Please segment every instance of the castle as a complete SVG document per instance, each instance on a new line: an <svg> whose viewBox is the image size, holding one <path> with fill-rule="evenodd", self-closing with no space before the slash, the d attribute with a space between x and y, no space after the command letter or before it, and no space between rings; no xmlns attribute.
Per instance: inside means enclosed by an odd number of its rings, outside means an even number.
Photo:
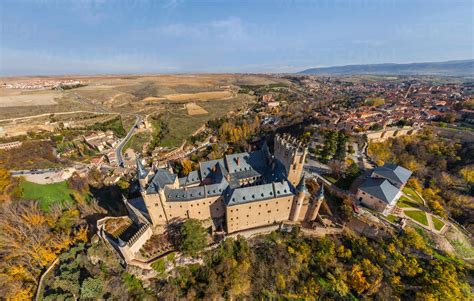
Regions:
<svg viewBox="0 0 474 301"><path fill-rule="evenodd" d="M123 199L135 226L135 230L126 237L118 238L118 244L122 253L134 254L153 233L162 233L167 225L192 218L208 222L214 232L231 233L286 222L312 221L316 218L323 195L309 203L303 173L303 168L308 149L301 143L287 135L276 135L274 142L274 155L271 154L266 143L257 151L229 154L220 159L201 162L198 169L181 178L168 169L160 168L153 170L145 168L137 158L137 176L140 188L141 197L133 199Z"/></svg>

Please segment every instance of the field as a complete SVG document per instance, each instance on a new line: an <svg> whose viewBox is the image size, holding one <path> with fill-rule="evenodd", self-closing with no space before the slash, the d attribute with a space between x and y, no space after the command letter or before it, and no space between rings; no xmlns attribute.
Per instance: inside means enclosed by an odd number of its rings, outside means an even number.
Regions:
<svg viewBox="0 0 474 301"><path fill-rule="evenodd" d="M35 131L40 130L51 132L63 125L68 128L89 127L110 117L119 114L127 131L132 124L137 114L144 116L164 112L175 116L167 119L182 121L183 116L196 118L190 121L189 126L191 133L201 125L195 126L197 122L205 121L233 110L242 104L241 96L237 92L242 85L289 85L287 80L267 75L206 74L202 75L105 76L90 77L86 76L71 77L19 78L2 78L3 82L7 83L17 81L63 79L76 79L85 82L88 86L62 91L40 90L35 91L0 88L0 137L25 135L31 130ZM67 115L73 112L63 120L57 117ZM88 114L104 115L106 116L87 116Z"/></svg>
<svg viewBox="0 0 474 301"><path fill-rule="evenodd" d="M229 91L212 91L210 92L189 93L175 94L165 95L164 97L169 100L174 101L191 101L189 100L198 101L204 101L213 100L224 99L228 98L232 96L232 93Z"/></svg>
<svg viewBox="0 0 474 301"><path fill-rule="evenodd" d="M231 99L220 101L199 102L199 106L210 114L193 115L193 116L188 115L188 111L182 107L167 111L160 115L160 119L167 124L168 131L164 135L161 141L161 146L168 147L177 147L186 139L196 131L203 124L209 120L223 115L231 111L235 111L239 108L252 101L252 99L246 95L239 95Z"/></svg>
<svg viewBox="0 0 474 301"><path fill-rule="evenodd" d="M195 103L188 103L189 104L186 104L187 113L191 116L198 115L208 114L209 113L200 106Z"/></svg>
<svg viewBox="0 0 474 301"><path fill-rule="evenodd" d="M71 196L72 190L68 186L67 182L62 182L50 184L38 184L22 180L20 183L20 187L22 191L22 198L28 200L37 200L41 209L48 210L51 205L55 203L63 204L67 202L72 202L73 200Z"/></svg>
<svg viewBox="0 0 474 301"><path fill-rule="evenodd" d="M57 104L55 99L60 96L59 92L46 91L36 92L37 93L29 92L31 93L26 92L18 94L0 96L0 108L9 107L16 107L21 106L25 107L49 105L53 105Z"/></svg>

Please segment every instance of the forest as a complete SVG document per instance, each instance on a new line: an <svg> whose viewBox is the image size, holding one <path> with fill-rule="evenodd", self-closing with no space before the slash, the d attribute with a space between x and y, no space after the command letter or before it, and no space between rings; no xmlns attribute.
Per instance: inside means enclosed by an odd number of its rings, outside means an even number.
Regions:
<svg viewBox="0 0 474 301"><path fill-rule="evenodd" d="M414 172L408 184L423 196L434 213L444 217L450 216L467 228L472 230L472 223L474 216L474 171L474 143L457 141L453 139L447 139L435 134L429 129L416 136L404 136L382 142L369 144L369 154L374 160L379 165L389 162L398 164Z"/></svg>
<svg viewBox="0 0 474 301"><path fill-rule="evenodd" d="M173 300L179 298L187 300L252 299L358 300L362 299L397 300L470 300L470 287L468 280L469 267L457 259L429 248L423 236L411 228L383 240L370 240L349 231L340 236L328 236L321 238L311 238L302 236L296 227L292 233L275 232L248 240L242 237L226 239L215 249L198 254L188 254L201 258L203 263L177 266L167 274L162 274L142 282L132 267L125 269L117 264L113 254L100 241L89 244L80 244L61 256L59 266L48 280L45 295L45 300L55 300L74 296L81 299L94 298L107 298L114 299L126 297L131 300ZM168 256L168 260L175 261L174 256ZM163 271L164 266L154 267Z"/></svg>

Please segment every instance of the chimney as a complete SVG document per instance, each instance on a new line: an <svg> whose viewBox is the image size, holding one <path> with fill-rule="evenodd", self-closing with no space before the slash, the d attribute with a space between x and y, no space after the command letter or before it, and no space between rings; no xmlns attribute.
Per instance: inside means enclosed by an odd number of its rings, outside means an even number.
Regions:
<svg viewBox="0 0 474 301"><path fill-rule="evenodd" d="M237 157L236 160L237 165L239 166L240 164L240 157Z"/></svg>

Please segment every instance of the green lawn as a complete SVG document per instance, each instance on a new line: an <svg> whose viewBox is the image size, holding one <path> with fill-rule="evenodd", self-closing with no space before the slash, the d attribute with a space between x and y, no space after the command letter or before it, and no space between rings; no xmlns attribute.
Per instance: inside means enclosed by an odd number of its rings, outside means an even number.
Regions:
<svg viewBox="0 0 474 301"><path fill-rule="evenodd" d="M28 200L37 200L41 209L48 210L50 206L54 203L59 203L63 204L66 202L72 202L71 194L73 190L69 188L66 181L57 183L49 184L38 184L22 180L20 183L20 187L22 191L22 198Z"/></svg>
<svg viewBox="0 0 474 301"><path fill-rule="evenodd" d="M444 222L443 222L434 216L432 214L431 219L432 217L433 224L435 228L435 229L439 231L444 226Z"/></svg>
<svg viewBox="0 0 474 301"><path fill-rule="evenodd" d="M405 186L402 191L407 195L413 199L415 201L420 204L423 204L423 201L416 193L412 188Z"/></svg>
<svg viewBox="0 0 474 301"><path fill-rule="evenodd" d="M397 203L397 206L401 208L419 208L419 204L416 203L410 200L404 196L402 196Z"/></svg>
<svg viewBox="0 0 474 301"><path fill-rule="evenodd" d="M420 210L412 210L408 211L404 211L404 214L410 218L426 226L428 226L428 222L427 217L425 212Z"/></svg>
<svg viewBox="0 0 474 301"><path fill-rule="evenodd" d="M400 218L394 215L389 215L385 218L388 220L393 223L397 223L399 219Z"/></svg>

